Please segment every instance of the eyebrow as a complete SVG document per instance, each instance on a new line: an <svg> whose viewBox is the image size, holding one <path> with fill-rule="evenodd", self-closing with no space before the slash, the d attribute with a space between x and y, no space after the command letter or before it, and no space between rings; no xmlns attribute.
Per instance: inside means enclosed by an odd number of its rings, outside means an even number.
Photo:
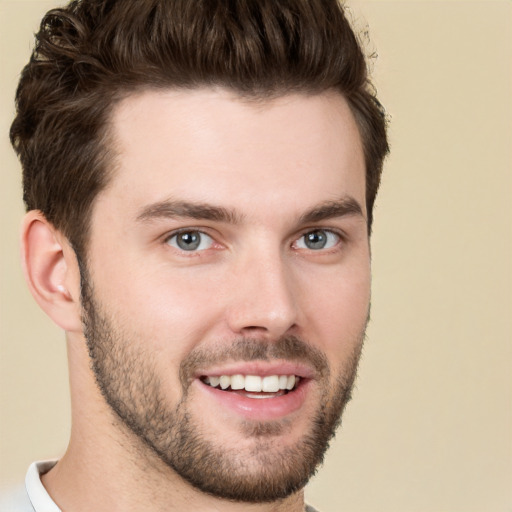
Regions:
<svg viewBox="0 0 512 512"><path fill-rule="evenodd" d="M165 200L145 206L137 216L137 221L146 222L156 219L163 218L188 218L200 220L207 220L232 224L240 223L243 220L244 216L234 210L205 203L199 203L183 201ZM298 224L314 223L333 218L348 216L360 216L364 218L363 210L360 204L353 198L349 196L345 196L337 200L323 202L300 216Z"/></svg>
<svg viewBox="0 0 512 512"><path fill-rule="evenodd" d="M184 201L165 200L147 206L137 215L137 220L143 222L149 221L160 218L189 218L201 220L208 220L233 224L239 223L242 217L233 210L225 209L227 208L212 205L205 203L195 203Z"/></svg>
<svg viewBox="0 0 512 512"><path fill-rule="evenodd" d="M300 218L299 224L314 223L333 218L348 216L360 216L365 218L361 205L352 196L345 196L337 200L329 201L324 202L305 213Z"/></svg>

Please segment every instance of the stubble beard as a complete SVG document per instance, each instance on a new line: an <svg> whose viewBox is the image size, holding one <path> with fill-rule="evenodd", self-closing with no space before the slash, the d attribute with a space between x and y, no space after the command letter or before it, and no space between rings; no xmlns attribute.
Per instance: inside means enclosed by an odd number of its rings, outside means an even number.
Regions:
<svg viewBox="0 0 512 512"><path fill-rule="evenodd" d="M82 309L84 332L96 382L105 400L127 429L139 439L150 457L156 456L196 489L219 498L248 503L270 502L283 499L302 489L322 462L330 441L341 421L342 412L350 399L364 336L361 332L342 374L331 385L329 366L324 354L296 337L287 337L268 344L254 339L240 339L224 351L191 353L181 364L182 399L173 409L169 407L156 370L155 355L148 352L141 340L133 340L119 329L103 308L95 302L87 274L82 272ZM290 426L286 420L269 422L245 422L240 427L247 439L253 439L249 452L217 445L214 438L203 431L191 413L188 395L192 372L200 364L225 360L227 356L240 360L271 360L277 358L303 361L314 365L320 378L321 396L315 413L311 418L309 428L298 442L291 446L283 446L279 439Z"/></svg>

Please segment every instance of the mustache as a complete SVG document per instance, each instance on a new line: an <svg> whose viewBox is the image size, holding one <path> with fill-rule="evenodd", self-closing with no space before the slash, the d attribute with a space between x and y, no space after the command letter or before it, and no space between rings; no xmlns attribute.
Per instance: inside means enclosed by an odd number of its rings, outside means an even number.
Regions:
<svg viewBox="0 0 512 512"><path fill-rule="evenodd" d="M312 346L297 336L290 335L282 337L275 341L250 338L239 338L225 345L211 348L196 348L183 360L180 366L180 380L184 389L186 389L198 371L204 367L219 365L228 361L241 361L246 362L258 360L267 361L282 359L306 364L314 368L319 378L327 378L330 372L327 357L321 350Z"/></svg>

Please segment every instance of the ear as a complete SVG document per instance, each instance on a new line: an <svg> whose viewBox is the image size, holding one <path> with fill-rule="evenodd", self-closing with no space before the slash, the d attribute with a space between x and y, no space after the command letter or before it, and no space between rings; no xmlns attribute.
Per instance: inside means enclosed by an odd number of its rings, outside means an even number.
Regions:
<svg viewBox="0 0 512 512"><path fill-rule="evenodd" d="M41 212L37 210L32 210L27 213L23 221L21 239L22 261L25 278L32 294L39 305L56 324L66 331L82 331L80 308L80 276L76 256L67 239L49 223Z"/></svg>

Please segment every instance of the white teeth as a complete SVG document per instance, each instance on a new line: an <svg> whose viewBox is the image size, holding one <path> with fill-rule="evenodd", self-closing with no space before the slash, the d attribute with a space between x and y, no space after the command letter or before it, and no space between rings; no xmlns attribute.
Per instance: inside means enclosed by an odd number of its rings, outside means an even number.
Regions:
<svg viewBox="0 0 512 512"><path fill-rule="evenodd" d="M213 387L219 387L223 390L230 388L233 390L245 390L252 393L266 392L267 393L276 393L282 390L291 390L295 388L301 378L294 375L272 375L263 377L255 375L247 375L237 374L235 375L209 376L203 377L203 382Z"/></svg>
<svg viewBox="0 0 512 512"><path fill-rule="evenodd" d="M262 391L262 381L261 377L257 376L249 375L245 377L245 390L247 391L254 392L258 392Z"/></svg>
<svg viewBox="0 0 512 512"><path fill-rule="evenodd" d="M225 390L226 389L231 385L231 379L230 377L226 375L222 375L220 378L220 383L221 389Z"/></svg>
<svg viewBox="0 0 512 512"><path fill-rule="evenodd" d="M290 375L292 376L288 376L287 380L287 384L286 389L288 390L292 390L295 385L295 382L296 380L294 375Z"/></svg>
<svg viewBox="0 0 512 512"><path fill-rule="evenodd" d="M210 382L209 383L212 387L216 387L218 386L220 381L220 377L215 377L211 376L213 377L209 377Z"/></svg>
<svg viewBox="0 0 512 512"><path fill-rule="evenodd" d="M233 390L237 390L244 389L245 385L245 377L242 375L239 374L231 376L231 389Z"/></svg>
<svg viewBox="0 0 512 512"><path fill-rule="evenodd" d="M262 379L262 391L267 392L275 392L279 391L279 378L276 374L272 376L267 376Z"/></svg>

